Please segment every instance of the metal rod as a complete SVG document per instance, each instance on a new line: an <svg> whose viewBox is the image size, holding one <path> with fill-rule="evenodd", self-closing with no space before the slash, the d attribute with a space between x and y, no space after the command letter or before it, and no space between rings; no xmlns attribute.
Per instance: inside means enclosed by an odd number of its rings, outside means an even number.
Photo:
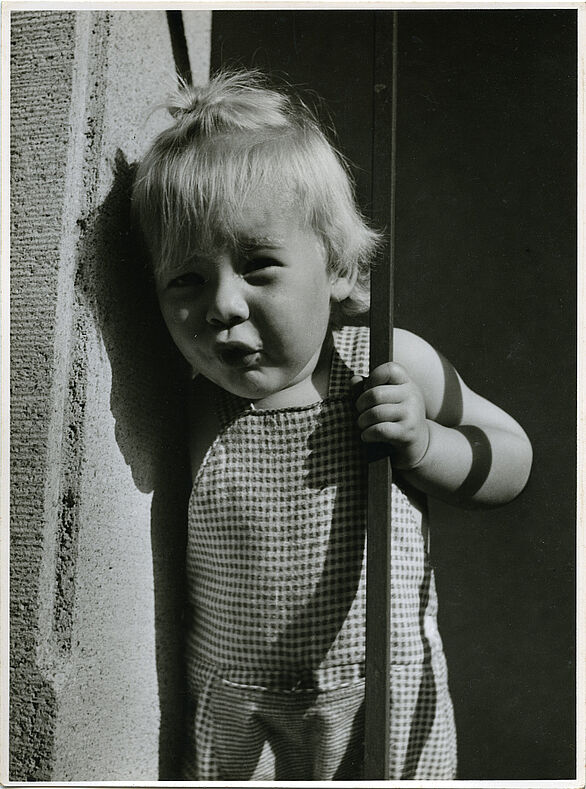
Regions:
<svg viewBox="0 0 586 789"><path fill-rule="evenodd" d="M382 780L389 778L389 741L391 706L390 689L391 643L391 497L392 472L389 458L383 447L373 448L369 466L368 487L367 562L365 719L365 779ZM372 272L371 289L370 368L374 368L393 358L393 285L395 226L397 42L397 12L380 11L374 13L374 48L372 193L373 215L377 224L387 229L388 242L384 257Z"/></svg>

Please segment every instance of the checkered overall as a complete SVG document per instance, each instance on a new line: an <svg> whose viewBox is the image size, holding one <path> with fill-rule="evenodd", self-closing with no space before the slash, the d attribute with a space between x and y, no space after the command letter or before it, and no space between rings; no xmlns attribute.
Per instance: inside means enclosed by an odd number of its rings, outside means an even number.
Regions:
<svg viewBox="0 0 586 789"><path fill-rule="evenodd" d="M362 778L365 623L365 539L367 466L348 389L352 374L368 375L368 329L348 326L336 335L328 397L314 405L272 410L256 410L247 402L218 389L217 409L221 428L195 479L190 503L187 560L189 603L187 646L191 706L184 778L190 780L347 780ZM391 732L391 779L453 779L456 770L455 732L444 657L436 622L437 605L433 574L427 560L422 515L399 486L393 485Z"/></svg>

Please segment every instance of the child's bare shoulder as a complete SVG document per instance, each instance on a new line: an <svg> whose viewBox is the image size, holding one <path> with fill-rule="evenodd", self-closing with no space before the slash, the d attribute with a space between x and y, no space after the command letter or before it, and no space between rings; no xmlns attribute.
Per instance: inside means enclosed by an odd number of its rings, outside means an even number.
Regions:
<svg viewBox="0 0 586 789"><path fill-rule="evenodd" d="M394 328L394 360L405 367L415 375L418 371L430 375L441 375L442 367L442 358L438 352L431 344L415 333L401 328Z"/></svg>

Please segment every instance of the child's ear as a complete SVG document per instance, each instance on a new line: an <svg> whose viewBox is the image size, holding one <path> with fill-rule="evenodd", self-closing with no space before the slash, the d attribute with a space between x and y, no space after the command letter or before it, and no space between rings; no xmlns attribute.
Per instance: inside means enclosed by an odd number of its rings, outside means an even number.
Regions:
<svg viewBox="0 0 586 789"><path fill-rule="evenodd" d="M333 273L330 278L331 286L331 301L340 302L346 299L352 291L355 285L357 277L357 272L354 271L344 275Z"/></svg>

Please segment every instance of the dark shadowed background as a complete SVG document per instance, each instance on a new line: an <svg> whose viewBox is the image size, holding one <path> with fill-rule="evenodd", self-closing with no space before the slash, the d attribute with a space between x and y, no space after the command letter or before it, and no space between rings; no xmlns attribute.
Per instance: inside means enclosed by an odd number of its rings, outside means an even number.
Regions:
<svg viewBox="0 0 586 789"><path fill-rule="evenodd" d="M425 337L454 363L468 384L520 420L533 442L535 461L530 483L520 498L503 509L481 512L462 511L440 504L432 506L432 560L436 568L442 628L459 733L459 779L569 779L575 775L575 653L576 199L576 12L571 10L485 11L407 11L399 12L396 248L396 323ZM323 96L336 128L341 149L354 162L359 202L370 213L371 176L374 13L367 11L215 11L212 22L212 68L236 64L265 68Z"/></svg>

